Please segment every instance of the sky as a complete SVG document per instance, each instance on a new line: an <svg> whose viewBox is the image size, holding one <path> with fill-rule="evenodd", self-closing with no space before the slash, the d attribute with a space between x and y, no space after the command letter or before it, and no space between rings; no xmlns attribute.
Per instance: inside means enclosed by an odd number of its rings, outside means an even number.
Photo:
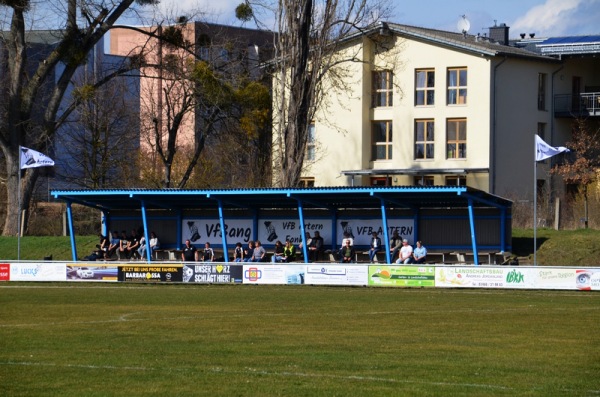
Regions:
<svg viewBox="0 0 600 397"><path fill-rule="evenodd" d="M536 37L600 34L600 0L432 0L389 0L395 9L391 18L384 18L389 22L457 32L457 24L463 14L470 22L469 34L488 33L488 27L503 23L510 27L510 38L518 38L520 33L535 33ZM190 10L202 10L204 16L200 20L229 25L241 25L234 17L235 7L243 0L162 0L160 8L176 15L180 15Z"/></svg>

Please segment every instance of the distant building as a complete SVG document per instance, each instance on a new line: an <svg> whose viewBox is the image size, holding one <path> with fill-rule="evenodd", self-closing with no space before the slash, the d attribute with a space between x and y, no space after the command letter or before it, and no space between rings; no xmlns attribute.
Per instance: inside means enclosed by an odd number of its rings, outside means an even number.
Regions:
<svg viewBox="0 0 600 397"><path fill-rule="evenodd" d="M130 57L145 52L144 64L141 68L140 87L140 106L141 146L152 149L154 144L152 139L145 139L144 131L151 131L157 129L164 132L170 116L166 109L166 89L172 94L177 91L182 96L188 82L168 75L169 62L178 62L185 68L185 59L203 60L224 75L236 76L243 75L255 80L261 79L263 75L259 67L261 63L271 58L272 51L273 33L244 28L199 22L184 22L169 26L145 28L140 29L163 34L176 27L181 33L181 38L191 44L188 52L150 38L146 34L127 28L119 28L111 30L110 39L110 53ZM197 110L185 113L177 140L177 146L195 145L197 133L203 128ZM183 102L179 99L175 100L171 99L170 106L177 108ZM157 65L164 66L157 69Z"/></svg>

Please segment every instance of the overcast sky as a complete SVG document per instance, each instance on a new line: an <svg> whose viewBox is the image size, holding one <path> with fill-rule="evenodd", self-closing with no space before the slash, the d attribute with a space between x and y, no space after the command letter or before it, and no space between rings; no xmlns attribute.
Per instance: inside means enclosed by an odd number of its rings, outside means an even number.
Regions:
<svg viewBox="0 0 600 397"><path fill-rule="evenodd" d="M517 38L520 33L535 33L537 37L554 36L600 34L600 0L428 0L390 0L395 6L394 15L387 21L430 28L455 31L461 15L466 15L471 27L469 34L488 33L488 27L505 22L510 28L510 38ZM242 0L162 0L161 8L167 8L175 15L184 14L186 10L193 9L201 10L206 13L202 20L228 25L241 25L234 17L234 9Z"/></svg>

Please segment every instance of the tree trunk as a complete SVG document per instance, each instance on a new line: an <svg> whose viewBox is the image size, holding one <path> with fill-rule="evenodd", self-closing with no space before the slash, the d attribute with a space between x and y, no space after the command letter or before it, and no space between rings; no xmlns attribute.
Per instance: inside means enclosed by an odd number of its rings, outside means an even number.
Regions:
<svg viewBox="0 0 600 397"><path fill-rule="evenodd" d="M6 160L9 171L7 181L7 213L3 230L3 236L18 236L19 224L21 220L21 210L29 208L32 197L33 188L38 178L39 170L33 168L26 171L20 171L20 160L12 158ZM27 225L30 214L28 210L25 214L24 225ZM18 172L22 172L21 183L21 187L18 186L19 181ZM18 193L19 187L21 192L20 198ZM9 172L12 168L13 172Z"/></svg>
<svg viewBox="0 0 600 397"><path fill-rule="evenodd" d="M280 121L286 124L283 128L283 154L280 178L280 187L295 187L299 185L302 170L304 163L304 156L308 135L308 126L311 121L310 106L314 93L314 84L313 80L316 76L309 70L310 48L310 31L313 14L313 0L303 0L296 8L285 10L288 17L287 22L293 42L289 43L292 48L288 48L290 59L291 84L288 99L286 118ZM282 48L282 54L287 48ZM283 70L285 76L286 69Z"/></svg>

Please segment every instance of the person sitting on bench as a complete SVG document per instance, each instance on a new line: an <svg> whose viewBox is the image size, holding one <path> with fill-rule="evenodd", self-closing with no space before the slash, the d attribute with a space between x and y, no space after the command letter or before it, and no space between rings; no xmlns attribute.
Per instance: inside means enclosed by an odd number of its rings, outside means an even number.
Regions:
<svg viewBox="0 0 600 397"><path fill-rule="evenodd" d="M423 246L421 241L416 241L416 246L413 252L413 262L411 263L420 264L425 263L426 258L427 254L427 249Z"/></svg>
<svg viewBox="0 0 600 397"><path fill-rule="evenodd" d="M355 251L354 246L350 245L350 240L346 240L346 244L340 251L341 259L341 263L354 263L355 253L356 255Z"/></svg>

